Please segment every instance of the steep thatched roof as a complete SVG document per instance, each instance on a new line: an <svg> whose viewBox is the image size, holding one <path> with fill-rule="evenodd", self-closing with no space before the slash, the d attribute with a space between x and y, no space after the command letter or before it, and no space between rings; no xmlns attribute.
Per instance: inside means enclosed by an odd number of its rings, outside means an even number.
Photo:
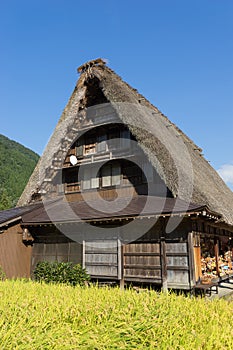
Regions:
<svg viewBox="0 0 233 350"><path fill-rule="evenodd" d="M120 120L126 124L151 162L174 196L184 200L207 205L210 209L221 214L226 223L233 225L233 193L225 184L218 174L202 156L200 148L196 145L175 125L155 107L134 89L126 83L106 65L102 59L89 62L78 68L81 74L73 93L38 164L27 185L19 201L19 205L24 205L31 202L33 193L40 192L46 176L52 176L52 165L54 158L63 160L72 143L87 112L87 108L97 104L109 102Z"/></svg>

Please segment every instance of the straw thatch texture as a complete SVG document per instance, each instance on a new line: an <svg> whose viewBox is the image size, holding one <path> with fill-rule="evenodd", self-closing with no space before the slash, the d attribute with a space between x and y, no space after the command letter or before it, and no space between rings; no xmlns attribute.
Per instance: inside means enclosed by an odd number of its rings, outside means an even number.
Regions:
<svg viewBox="0 0 233 350"><path fill-rule="evenodd" d="M206 204L210 209L221 214L226 223L233 225L233 194L217 173L201 155L201 150L177 127L155 107L134 89L132 88L110 69L103 64L99 65L94 64L83 70L75 89L48 144L40 161L19 201L20 206L30 202L33 191L41 190L47 171L52 178L53 174L51 165L54 158L59 158L61 163L72 143L79 127L83 125L87 109L86 108L98 103L109 102L122 122L127 125L151 162L174 196L190 202ZM75 124L76 131L72 130Z"/></svg>

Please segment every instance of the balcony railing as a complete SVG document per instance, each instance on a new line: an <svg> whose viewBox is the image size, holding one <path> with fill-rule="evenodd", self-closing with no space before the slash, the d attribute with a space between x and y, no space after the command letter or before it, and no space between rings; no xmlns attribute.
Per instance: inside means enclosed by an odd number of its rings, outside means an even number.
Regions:
<svg viewBox="0 0 233 350"><path fill-rule="evenodd" d="M80 182L75 182L71 183L65 183L64 189L65 191L65 193L71 193L78 192L82 189L81 188Z"/></svg>
<svg viewBox="0 0 233 350"><path fill-rule="evenodd" d="M119 149L115 149L117 150L102 152L97 152L92 154L88 154L81 157L77 157L77 164L74 166L79 166L85 164L89 164L91 163L105 161L115 159L122 159L120 158L128 159L133 158L134 154L133 150L129 149L125 150ZM62 168L66 168L71 166L69 158L71 156L67 156Z"/></svg>

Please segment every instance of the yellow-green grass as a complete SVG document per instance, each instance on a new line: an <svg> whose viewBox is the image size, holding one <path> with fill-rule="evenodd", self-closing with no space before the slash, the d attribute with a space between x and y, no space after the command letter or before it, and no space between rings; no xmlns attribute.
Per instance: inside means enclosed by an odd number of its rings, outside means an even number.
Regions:
<svg viewBox="0 0 233 350"><path fill-rule="evenodd" d="M85 288L62 285L49 285L37 283L30 281L9 281L0 282L0 349L20 349L24 350L47 349L167 349L198 349L202 350L217 349L233 349L233 302L222 300L215 300L211 301L199 298L185 297L181 295L158 293L154 291L144 291L138 294L133 290L127 290L123 291L117 288L103 288L91 287Z"/></svg>

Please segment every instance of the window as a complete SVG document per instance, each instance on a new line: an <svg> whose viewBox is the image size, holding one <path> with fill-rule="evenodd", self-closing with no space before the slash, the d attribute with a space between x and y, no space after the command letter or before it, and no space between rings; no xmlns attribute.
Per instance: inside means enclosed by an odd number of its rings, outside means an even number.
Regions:
<svg viewBox="0 0 233 350"><path fill-rule="evenodd" d="M84 190L92 188L91 187L91 182L90 178L91 180L90 170L91 169L88 168L84 169L83 183L81 184L84 186L82 186Z"/></svg>
<svg viewBox="0 0 233 350"><path fill-rule="evenodd" d="M91 188L99 188L99 177L91 177Z"/></svg>
<svg viewBox="0 0 233 350"><path fill-rule="evenodd" d="M101 169L102 183L102 187L104 187L115 186L120 185L121 175L121 169L119 164L118 163L114 163L112 164L108 164L102 167L104 168Z"/></svg>
<svg viewBox="0 0 233 350"><path fill-rule="evenodd" d="M121 169L119 164L113 164L112 167L112 185L115 186L120 185L121 175Z"/></svg>
<svg viewBox="0 0 233 350"><path fill-rule="evenodd" d="M78 172L76 171L69 171L67 168L64 174L63 172L63 179L65 186L65 193L69 193L76 192L80 191L80 182L78 178Z"/></svg>
<svg viewBox="0 0 233 350"><path fill-rule="evenodd" d="M118 163L112 164L107 164L102 167L100 171L100 176L97 172L95 168L88 167L84 168L83 175L82 186L83 190L94 189L102 187L107 187L120 185L121 177L121 168L119 164Z"/></svg>
<svg viewBox="0 0 233 350"><path fill-rule="evenodd" d="M101 129L95 130L91 130L84 135L78 140L76 141L75 154L77 157L81 158L85 155L90 155L103 152L110 151L114 151L120 149L118 148L126 149L130 147L131 134L129 130L120 126L112 126L114 127L107 128L101 127Z"/></svg>
<svg viewBox="0 0 233 350"><path fill-rule="evenodd" d="M111 152L111 150L115 150L119 148L120 146L120 134L119 129L113 128L115 129L111 129L109 130L108 139L108 148Z"/></svg>
<svg viewBox="0 0 233 350"><path fill-rule="evenodd" d="M76 156L79 158L83 156L83 145L77 145L75 149Z"/></svg>
<svg viewBox="0 0 233 350"><path fill-rule="evenodd" d="M99 135L97 139L97 152L105 152L107 149L107 135L105 134L101 134L103 135Z"/></svg>
<svg viewBox="0 0 233 350"><path fill-rule="evenodd" d="M83 190L90 189L99 188L99 178L100 177L96 176L96 169L92 168L85 168L83 174Z"/></svg>
<svg viewBox="0 0 233 350"><path fill-rule="evenodd" d="M111 165L105 165L102 169L101 173L102 175L102 187L106 187L111 186Z"/></svg>
<svg viewBox="0 0 233 350"><path fill-rule="evenodd" d="M90 137L88 137L85 141L84 150L84 154L87 155L92 154L96 152L96 140L94 136Z"/></svg>
<svg viewBox="0 0 233 350"><path fill-rule="evenodd" d="M85 155L94 154L96 151L96 144L87 144L89 145L85 145L84 150Z"/></svg>

